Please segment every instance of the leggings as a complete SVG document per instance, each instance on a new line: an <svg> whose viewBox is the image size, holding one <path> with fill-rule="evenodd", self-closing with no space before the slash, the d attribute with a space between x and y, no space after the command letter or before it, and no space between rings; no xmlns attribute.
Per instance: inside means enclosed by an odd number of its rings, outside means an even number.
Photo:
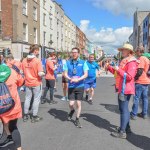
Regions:
<svg viewBox="0 0 150 150"><path fill-rule="evenodd" d="M21 146L21 136L19 131L17 127L17 119L10 121L9 124L9 129L12 136L12 138L14 142L16 148L22 147Z"/></svg>

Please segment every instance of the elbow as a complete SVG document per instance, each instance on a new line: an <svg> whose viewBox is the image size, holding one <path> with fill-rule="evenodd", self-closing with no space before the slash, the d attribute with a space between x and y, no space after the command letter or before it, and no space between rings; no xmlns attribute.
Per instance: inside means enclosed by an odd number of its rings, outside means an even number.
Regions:
<svg viewBox="0 0 150 150"><path fill-rule="evenodd" d="M87 75L86 73L84 77L87 78L88 77L88 73Z"/></svg>

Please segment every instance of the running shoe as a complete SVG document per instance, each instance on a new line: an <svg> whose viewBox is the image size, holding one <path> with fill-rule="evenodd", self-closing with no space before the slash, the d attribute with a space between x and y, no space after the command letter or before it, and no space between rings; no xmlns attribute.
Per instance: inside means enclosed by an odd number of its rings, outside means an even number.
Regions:
<svg viewBox="0 0 150 150"><path fill-rule="evenodd" d="M0 144L1 149L2 148L14 143L13 138L12 140L12 136L11 138L7 138L4 142Z"/></svg>
<svg viewBox="0 0 150 150"><path fill-rule="evenodd" d="M23 118L23 122L27 122L29 118L29 115L28 114L24 114Z"/></svg>
<svg viewBox="0 0 150 150"><path fill-rule="evenodd" d="M75 123L76 127L78 128L82 128L82 126L78 118L77 120L76 118Z"/></svg>
<svg viewBox="0 0 150 150"><path fill-rule="evenodd" d="M32 116L31 122L33 123L38 122L42 120L43 120L43 118L38 116Z"/></svg>
<svg viewBox="0 0 150 150"><path fill-rule="evenodd" d="M121 131L115 131L117 132L112 132L111 134L112 136L117 138L126 139L127 137L126 133Z"/></svg>

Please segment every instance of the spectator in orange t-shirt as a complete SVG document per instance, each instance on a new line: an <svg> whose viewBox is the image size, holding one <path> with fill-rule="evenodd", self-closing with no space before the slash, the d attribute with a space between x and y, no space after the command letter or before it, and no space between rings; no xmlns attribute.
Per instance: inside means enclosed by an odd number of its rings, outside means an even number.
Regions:
<svg viewBox="0 0 150 150"><path fill-rule="evenodd" d="M15 103L15 106L9 111L5 113L1 114L0 115L0 119L3 123L4 127L4 129L7 135L6 139L2 142L0 144L0 149L5 146L14 143L16 150L21 150L21 136L17 126L18 119L22 117L22 111L20 98L18 93L17 88L18 87L22 86L24 82L24 79L20 73L19 70L16 71L13 66L15 65L15 63L14 58L9 49L4 49L3 52L3 57L0 56L0 65L3 64L3 60L5 60L6 65L11 69L11 73L9 77L5 82L8 87L8 88L10 92L11 96L13 99Z"/></svg>
<svg viewBox="0 0 150 150"><path fill-rule="evenodd" d="M144 53L144 48L142 47L138 47L136 51L137 58L138 56L139 58L138 62L139 61L137 73L135 77L135 90L136 90L134 98L134 103L132 109L131 115L131 119L135 120L137 115L145 119L147 118L148 108L148 85L150 84L150 80L148 76L147 75L147 71L148 73L150 63L149 59L144 56L141 55ZM138 114L137 114L138 112L139 100L142 99L143 104L142 108L142 112Z"/></svg>
<svg viewBox="0 0 150 150"><path fill-rule="evenodd" d="M55 68L53 60L54 60L56 56L55 52L48 52L48 57L46 61L46 75L45 77L46 81L46 85L43 96L41 104L42 103L43 105L46 101L46 95L48 91L49 89L50 91L50 99L49 104L56 104L57 102L53 100L54 91L55 83L55 78L54 74Z"/></svg>
<svg viewBox="0 0 150 150"><path fill-rule="evenodd" d="M39 107L42 91L41 87L42 81L42 76L46 75L45 74L43 71L43 69L41 61L37 57L39 54L39 46L37 45L31 45L29 54L26 59L24 59L22 63L22 67L24 74L25 78L26 94L24 108L24 117L23 119L25 123L28 120L29 116L29 110L32 97L33 97L33 104L32 108L33 112L33 117L32 115L31 121L32 123L40 121L42 118L37 115Z"/></svg>

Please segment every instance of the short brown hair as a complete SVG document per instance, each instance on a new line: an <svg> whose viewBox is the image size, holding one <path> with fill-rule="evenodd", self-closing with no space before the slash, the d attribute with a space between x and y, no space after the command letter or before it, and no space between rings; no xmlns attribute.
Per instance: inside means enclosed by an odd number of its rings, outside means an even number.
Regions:
<svg viewBox="0 0 150 150"><path fill-rule="evenodd" d="M75 50L79 51L77 52L80 53L80 49L77 47L72 48L72 51Z"/></svg>
<svg viewBox="0 0 150 150"><path fill-rule="evenodd" d="M91 56L95 56L93 52L92 54L89 55L89 58Z"/></svg>
<svg viewBox="0 0 150 150"><path fill-rule="evenodd" d="M32 53L36 50L39 50L39 45L35 44L34 44L30 46L30 53Z"/></svg>
<svg viewBox="0 0 150 150"><path fill-rule="evenodd" d="M5 59L9 59L13 60L14 58L12 54L8 54L10 55L5 56Z"/></svg>

